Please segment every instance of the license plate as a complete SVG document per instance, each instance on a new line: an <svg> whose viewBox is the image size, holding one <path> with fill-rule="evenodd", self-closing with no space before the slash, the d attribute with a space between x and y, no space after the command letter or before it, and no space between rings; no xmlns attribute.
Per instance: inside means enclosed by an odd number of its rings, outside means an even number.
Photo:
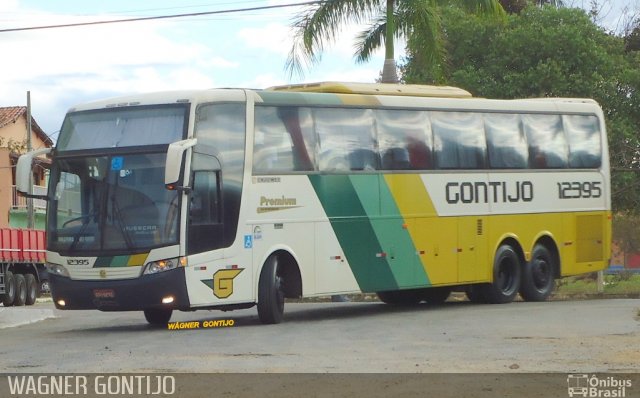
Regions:
<svg viewBox="0 0 640 398"><path fill-rule="evenodd" d="M94 289L93 292L95 298L100 299L111 299L115 298L115 291L112 289Z"/></svg>

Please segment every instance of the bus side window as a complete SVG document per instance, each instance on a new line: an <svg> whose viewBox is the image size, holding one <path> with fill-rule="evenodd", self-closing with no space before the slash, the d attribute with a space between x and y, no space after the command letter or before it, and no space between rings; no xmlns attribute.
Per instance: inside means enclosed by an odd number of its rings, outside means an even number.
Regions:
<svg viewBox="0 0 640 398"><path fill-rule="evenodd" d="M598 168L601 164L601 157L602 147L600 129L598 120L596 116L586 115L563 115L563 123L569 146L569 167L574 168Z"/></svg>
<svg viewBox="0 0 640 398"><path fill-rule="evenodd" d="M439 111L431 113L431 120L434 137L434 145L437 169L484 169L486 165L486 141L483 121L480 114L468 112L444 112Z"/></svg>
<svg viewBox="0 0 640 398"><path fill-rule="evenodd" d="M523 169L528 167L528 157L529 153L526 142L521 128L520 117L518 114L484 113L485 132L487 136L489 161L491 168L500 169Z"/></svg>
<svg viewBox="0 0 640 398"><path fill-rule="evenodd" d="M218 184L218 173L214 171L195 171L193 179L193 188L190 197L190 221L192 225L220 224L220 202Z"/></svg>
<svg viewBox="0 0 640 398"><path fill-rule="evenodd" d="M377 109L375 113L379 149L381 157L381 165L383 170L422 170L432 168L432 136L428 112L412 110L401 110Z"/></svg>
<svg viewBox="0 0 640 398"><path fill-rule="evenodd" d="M561 117L557 115L533 114L526 114L522 116L523 127L529 147L529 156L530 166L535 169L556 168L566 168L568 161L568 152L567 144L563 130Z"/></svg>
<svg viewBox="0 0 640 398"><path fill-rule="evenodd" d="M193 175L192 189L189 195L189 229L188 250L189 254L193 254L215 249L219 248L224 239L224 232L221 217L221 203L219 171L203 170L205 171L195 171Z"/></svg>
<svg viewBox="0 0 640 398"><path fill-rule="evenodd" d="M318 167L319 171L335 172L362 171L375 170L379 168L380 160L376 146L374 131L374 117L371 109L316 108L313 113L315 125L318 137L319 148L318 159Z"/></svg>

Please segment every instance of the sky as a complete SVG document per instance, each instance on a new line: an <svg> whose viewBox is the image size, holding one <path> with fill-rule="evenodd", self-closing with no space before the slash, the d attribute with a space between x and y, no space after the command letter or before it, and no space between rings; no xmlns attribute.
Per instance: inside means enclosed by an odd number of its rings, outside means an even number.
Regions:
<svg viewBox="0 0 640 398"><path fill-rule="evenodd" d="M75 104L133 93L180 89L202 89L218 87L266 88L275 85L322 81L374 82L379 75L383 62L383 54L379 51L368 63L356 64L353 55L353 39L363 26L347 26L343 32L342 39L325 49L320 63L307 71L304 76L291 76L283 69L292 43L291 19L302 10L299 6L231 14L67 28L10 32L0 32L0 107L26 105L26 93L30 90L33 116L46 133L55 140L66 111ZM201 12L297 3L305 0L152 0L0 0L0 29ZM607 13L607 18L615 23L618 8L612 7L615 11ZM606 0L617 2L628 5L630 0Z"/></svg>

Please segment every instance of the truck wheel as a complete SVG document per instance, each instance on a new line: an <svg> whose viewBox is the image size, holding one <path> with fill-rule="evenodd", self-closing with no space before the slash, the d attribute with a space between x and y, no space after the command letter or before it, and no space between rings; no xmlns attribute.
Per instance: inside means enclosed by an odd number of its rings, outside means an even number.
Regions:
<svg viewBox="0 0 640 398"><path fill-rule="evenodd" d="M12 306L14 302L16 293L15 279L13 273L10 271L6 271L4 280L5 282L5 293L2 302L6 308L7 307Z"/></svg>
<svg viewBox="0 0 640 398"><path fill-rule="evenodd" d="M283 318L284 308L284 289L283 291L284 281L282 275L279 274L278 260L277 256L272 255L267 260L261 271L258 287L258 299L257 308L260 321L265 324L276 324L281 322Z"/></svg>
<svg viewBox="0 0 640 398"><path fill-rule="evenodd" d="M521 284L520 293L524 300L529 301L544 301L550 296L555 286L555 264L552 256L545 246L538 244L534 246L531 256L531 260L525 266L523 271Z"/></svg>
<svg viewBox="0 0 640 398"><path fill-rule="evenodd" d="M25 305L31 305L35 304L36 300L39 295L39 285L34 275L32 274L25 274L26 290L26 298Z"/></svg>
<svg viewBox="0 0 640 398"><path fill-rule="evenodd" d="M172 309L145 309L144 314L145 318L149 324L156 326L166 326L170 319L172 315Z"/></svg>
<svg viewBox="0 0 640 398"><path fill-rule="evenodd" d="M15 292L14 306L22 306L25 304L27 296L26 282L24 276L21 274L17 274L14 276L15 280Z"/></svg>
<svg viewBox="0 0 640 398"><path fill-rule="evenodd" d="M518 255L510 245L503 245L498 248L495 256L493 270L493 282L482 286L484 296L488 303L493 304L502 304L512 302L517 295L520 287L520 279L522 265Z"/></svg>

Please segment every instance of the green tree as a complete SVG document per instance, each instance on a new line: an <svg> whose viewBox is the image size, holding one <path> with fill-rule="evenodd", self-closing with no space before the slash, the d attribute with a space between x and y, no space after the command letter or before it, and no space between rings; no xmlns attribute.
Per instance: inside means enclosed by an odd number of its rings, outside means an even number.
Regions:
<svg viewBox="0 0 640 398"><path fill-rule="evenodd" d="M374 51L384 46L385 50L385 61L381 81L391 83L398 82L396 70L394 40L403 36L409 44L420 45L427 51L420 52L421 62L429 64L434 70L438 70L444 56L441 33L442 29L439 12L440 6L444 0L327 0L320 3L309 6L297 16L293 24L295 32L294 43L287 60L285 67L289 72L302 74L305 68L319 62L325 46L336 40L341 29L348 23L365 23L369 26L360 33L355 44L355 55L357 63L368 61ZM498 0L454 0L470 12L492 16L498 19L503 18L504 12Z"/></svg>
<svg viewBox="0 0 640 398"><path fill-rule="evenodd" d="M612 172L614 208L640 212L640 122L640 55L637 51L626 52L623 38L612 35L595 25L583 10L577 9L529 6L517 15L510 15L505 25L463 14L460 10L449 8L443 13L443 23L447 28L444 35L449 56L446 67L444 83L465 88L477 96L491 98L568 97L593 98L602 106L607 123ZM409 57L403 67L405 79L408 83L426 83L438 81L438 76L426 65L421 63L419 53L425 51L418 46L408 48Z"/></svg>

